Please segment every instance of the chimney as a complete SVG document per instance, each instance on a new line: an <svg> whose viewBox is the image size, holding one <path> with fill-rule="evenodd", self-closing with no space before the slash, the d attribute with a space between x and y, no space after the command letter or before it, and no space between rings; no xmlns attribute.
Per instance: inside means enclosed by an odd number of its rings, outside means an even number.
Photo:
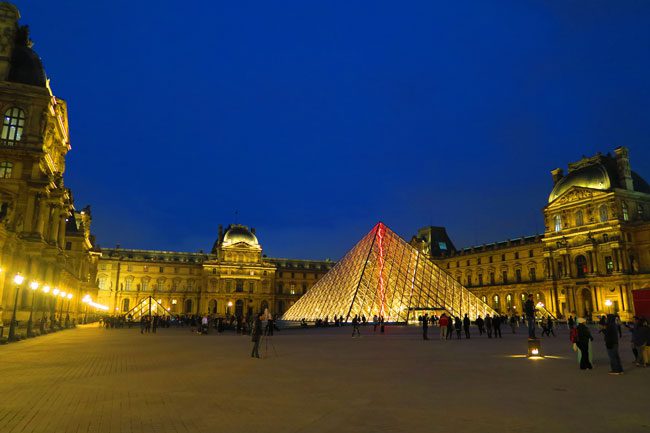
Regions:
<svg viewBox="0 0 650 433"><path fill-rule="evenodd" d="M625 146L620 146L615 149L618 177L619 175L619 186L624 189L631 191L633 191L633 182L631 174L631 170L629 160L629 151Z"/></svg>
<svg viewBox="0 0 650 433"><path fill-rule="evenodd" d="M16 33L18 25L17 23L20 17L20 14L17 8L8 2L1 2L0 7L0 81L6 81L9 75L11 64L11 59L15 43Z"/></svg>
<svg viewBox="0 0 650 433"><path fill-rule="evenodd" d="M557 168L551 171L551 172L553 180L553 184L555 185L564 177L563 170L562 168Z"/></svg>

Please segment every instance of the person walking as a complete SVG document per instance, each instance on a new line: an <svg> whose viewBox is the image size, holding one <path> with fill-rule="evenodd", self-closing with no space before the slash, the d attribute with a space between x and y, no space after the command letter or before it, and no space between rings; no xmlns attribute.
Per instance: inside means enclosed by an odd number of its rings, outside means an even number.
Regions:
<svg viewBox="0 0 650 433"><path fill-rule="evenodd" d="M607 316L607 325L599 331L603 334L608 356L610 361L610 368L609 374L614 375L619 375L623 373L623 370L619 354L618 347L619 338L618 329L616 322L616 317L611 314Z"/></svg>
<svg viewBox="0 0 650 433"><path fill-rule="evenodd" d="M429 319L428 314L425 313L425 314L422 319L423 339L424 340L428 340L428 331Z"/></svg>
<svg viewBox="0 0 650 433"><path fill-rule="evenodd" d="M492 337L492 330L493 320L489 314L487 314L485 320L486 331L489 339L493 338Z"/></svg>
<svg viewBox="0 0 650 433"><path fill-rule="evenodd" d="M438 322L438 323L440 330L440 339L444 341L447 337L447 335L448 317L443 313L440 318Z"/></svg>
<svg viewBox="0 0 650 433"><path fill-rule="evenodd" d="M556 336L556 334L554 332L554 323L553 319L549 316L547 316L547 323L548 335L549 337L551 333L555 338Z"/></svg>
<svg viewBox="0 0 650 433"><path fill-rule="evenodd" d="M355 315L352 321L353 327L352 337L354 338L355 337L355 333L358 337L360 337L360 333L359 324L360 320L358 315Z"/></svg>
<svg viewBox="0 0 650 433"><path fill-rule="evenodd" d="M463 328L465 333L465 337L466 339L470 339L470 325L471 323L467 313L464 317L463 320Z"/></svg>
<svg viewBox="0 0 650 433"><path fill-rule="evenodd" d="M578 318L578 321L576 343L577 347L580 352L580 369L583 370L588 369L592 369L593 367L590 360L591 356L590 354L589 345L593 338L590 333L589 329L586 325L586 320L583 318Z"/></svg>
<svg viewBox="0 0 650 433"><path fill-rule="evenodd" d="M253 329L251 334L253 338L250 340L254 343L252 352L250 357L260 358L259 351L259 346L261 338L263 332L262 327L263 327L262 320L263 315L259 314L261 315L257 315L253 325Z"/></svg>
<svg viewBox="0 0 650 433"><path fill-rule="evenodd" d="M631 327L633 348L636 354L636 366L641 367L646 367L648 363L647 355L646 352L648 343L650 339L650 328L648 328L647 323L644 318L635 317L635 322L632 328Z"/></svg>
<svg viewBox="0 0 650 433"><path fill-rule="evenodd" d="M528 331L530 339L536 339L535 331L535 305L533 299L533 295L529 294L527 299L524 305L524 310L528 323Z"/></svg>

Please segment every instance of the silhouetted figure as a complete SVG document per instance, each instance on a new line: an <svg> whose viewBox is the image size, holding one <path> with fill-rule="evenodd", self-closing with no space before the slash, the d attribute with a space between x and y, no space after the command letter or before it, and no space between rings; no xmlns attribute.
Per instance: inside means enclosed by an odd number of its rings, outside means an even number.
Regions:
<svg viewBox="0 0 650 433"><path fill-rule="evenodd" d="M262 315L257 315L253 325L253 329L251 334L252 336L252 342L254 343L251 355L251 357L260 358L259 353L259 346L261 338L262 332Z"/></svg>
<svg viewBox="0 0 650 433"><path fill-rule="evenodd" d="M488 336L488 338L492 338L492 328L493 320L489 314L487 314L485 320L486 331Z"/></svg>
<svg viewBox="0 0 650 433"><path fill-rule="evenodd" d="M475 322L478 328L480 337L484 332L484 328L485 322L483 318L479 315L476 320Z"/></svg>
<svg viewBox="0 0 650 433"><path fill-rule="evenodd" d="M576 344L580 352L581 357L580 360L580 369L582 370L589 369L593 369L592 365L590 361L589 346L589 342L593 340L593 338L588 328L585 324L586 320L583 318L578 318L577 335Z"/></svg>
<svg viewBox="0 0 650 433"><path fill-rule="evenodd" d="M535 305L533 299L533 295L529 293L528 298L524 304L524 310L528 323L528 328L529 338L536 339L535 330Z"/></svg>
<svg viewBox="0 0 650 433"><path fill-rule="evenodd" d="M457 336L457 339L461 339L462 322L459 316L455 318L455 322L454 324Z"/></svg>
<svg viewBox="0 0 650 433"><path fill-rule="evenodd" d="M424 340L428 340L428 332L429 318L427 314L425 314L422 319L423 338Z"/></svg>
<svg viewBox="0 0 650 433"><path fill-rule="evenodd" d="M501 326L502 322L501 316L495 315L493 319L494 338L502 338L501 330Z"/></svg>
<svg viewBox="0 0 650 433"><path fill-rule="evenodd" d="M467 313L464 317L463 320L463 327L465 334L466 339L470 339L470 320Z"/></svg>
<svg viewBox="0 0 650 433"><path fill-rule="evenodd" d="M360 324L360 320L358 315L355 315L352 322L353 326L352 337L355 337L355 333L359 338L360 336L360 330L359 326Z"/></svg>

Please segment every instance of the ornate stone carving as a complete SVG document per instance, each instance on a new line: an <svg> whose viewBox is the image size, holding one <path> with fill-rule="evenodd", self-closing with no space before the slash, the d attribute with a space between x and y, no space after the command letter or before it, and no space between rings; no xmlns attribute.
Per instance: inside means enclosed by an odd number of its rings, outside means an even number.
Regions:
<svg viewBox="0 0 650 433"><path fill-rule="evenodd" d="M572 189L557 200L561 204L563 204L576 201L585 199L589 199L593 197L593 191L585 189Z"/></svg>

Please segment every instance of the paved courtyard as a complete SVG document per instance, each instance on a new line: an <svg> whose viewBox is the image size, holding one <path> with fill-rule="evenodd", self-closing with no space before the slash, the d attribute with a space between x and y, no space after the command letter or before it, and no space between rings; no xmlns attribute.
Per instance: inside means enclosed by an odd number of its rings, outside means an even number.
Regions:
<svg viewBox="0 0 650 433"><path fill-rule="evenodd" d="M267 351L263 342L261 352L269 357L259 360L250 358L250 338L230 334L199 336L186 329L161 329L157 334L141 335L137 329L106 330L95 327L84 327L0 347L0 433L25 432L194 432L444 432L650 432L650 369L634 369L627 337L621 344L626 375L610 377L602 337L595 335L595 370L579 371L565 331L543 342L544 353L554 357L536 361L521 357L525 350L525 335L504 333L502 341L475 336L470 341L422 341L418 328L387 328L387 335L372 334L372 327L362 328L362 338L350 338L349 329L289 330L277 333Z"/></svg>

